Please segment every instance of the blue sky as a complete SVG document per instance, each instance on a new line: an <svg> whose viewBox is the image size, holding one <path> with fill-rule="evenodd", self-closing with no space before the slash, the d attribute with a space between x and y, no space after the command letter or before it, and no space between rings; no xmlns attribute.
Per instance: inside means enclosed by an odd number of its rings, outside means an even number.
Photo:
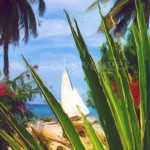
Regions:
<svg viewBox="0 0 150 150"><path fill-rule="evenodd" d="M63 10L64 8L70 14L71 18L76 18L82 33L88 46L91 53L95 61L100 60L100 52L98 47L102 44L105 40L103 33L97 33L97 30L100 23L100 18L97 7L90 12L86 12L86 10L93 0L45 0L47 9L43 17L39 18L37 14L37 19L41 21L41 25L38 29L39 36L35 39L31 37L27 45L20 42L19 46L15 48L11 46L9 51L10 63L10 79L18 75L26 69L26 67L20 55L23 54L31 65L37 64L39 67L38 73L47 85L48 87L52 86L52 91L56 98L60 100L60 93L61 85L62 73L65 67L67 67L69 71L74 88L75 86L84 100L86 99L87 89L86 83L84 81L84 74L81 67L81 63L72 37L71 32L64 13ZM106 1L102 6L101 4L103 14L106 15L109 10L115 1L110 2L106 0ZM0 70L3 70L3 57L1 54L0 61ZM2 46L0 49L0 55L2 52Z"/></svg>

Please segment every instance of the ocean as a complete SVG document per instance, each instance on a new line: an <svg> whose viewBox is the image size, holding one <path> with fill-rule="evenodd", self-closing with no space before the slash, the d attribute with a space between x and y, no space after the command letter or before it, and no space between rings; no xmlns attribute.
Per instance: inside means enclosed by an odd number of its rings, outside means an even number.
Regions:
<svg viewBox="0 0 150 150"><path fill-rule="evenodd" d="M49 117L55 120L56 120L56 118L53 112L49 106L50 105L44 104L27 104L27 108L33 113L37 116L43 118L48 118ZM98 117L97 113L95 109L91 107L88 107L90 111L90 113L86 116L93 116L97 118L98 118Z"/></svg>

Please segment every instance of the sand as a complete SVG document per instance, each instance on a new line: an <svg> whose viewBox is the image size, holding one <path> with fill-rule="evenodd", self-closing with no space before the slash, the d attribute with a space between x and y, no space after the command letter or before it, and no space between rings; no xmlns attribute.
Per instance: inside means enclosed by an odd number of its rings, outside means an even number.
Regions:
<svg viewBox="0 0 150 150"><path fill-rule="evenodd" d="M33 124L33 123L28 126L31 126L36 130L40 136L43 136L49 142L50 146L52 149L53 150L61 149L66 150L71 150L69 141L68 140L65 135L63 130L60 124L59 123L52 120L52 121L45 122L40 120L37 121L37 122ZM72 120L73 124L75 127L77 131L80 136L80 138L85 145L87 150L93 150L93 146L87 133L83 123L81 119L77 119ZM104 143L105 145L105 136L103 131L100 125L100 123L98 123L94 117L88 117L87 119L92 125L95 130L100 138Z"/></svg>

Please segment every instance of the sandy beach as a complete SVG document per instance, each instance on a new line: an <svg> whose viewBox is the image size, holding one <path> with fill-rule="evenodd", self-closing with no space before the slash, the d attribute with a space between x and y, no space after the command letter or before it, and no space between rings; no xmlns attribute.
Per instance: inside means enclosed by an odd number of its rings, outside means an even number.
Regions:
<svg viewBox="0 0 150 150"><path fill-rule="evenodd" d="M69 142L66 136L65 135L63 130L61 126L58 122L54 121L55 120L47 121L38 120L34 123L30 123L29 126L28 130L33 133L33 129L34 130L34 134L38 134L38 136L42 137L52 149L52 150L56 150L60 149L65 150L71 150L71 147ZM85 128L82 120L80 119L76 119L78 120L73 120L72 122L78 133L87 150L93 150L93 146L89 138ZM95 118L96 117L87 117L87 119L92 125L99 137L104 143L105 145L105 136L100 124Z"/></svg>

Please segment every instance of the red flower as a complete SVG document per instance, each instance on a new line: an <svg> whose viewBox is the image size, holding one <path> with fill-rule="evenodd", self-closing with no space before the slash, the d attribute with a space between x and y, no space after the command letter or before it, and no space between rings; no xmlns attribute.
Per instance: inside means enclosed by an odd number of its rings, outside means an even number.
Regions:
<svg viewBox="0 0 150 150"><path fill-rule="evenodd" d="M8 85L7 83L3 83L1 84L0 85L0 96L6 96L6 89Z"/></svg>
<svg viewBox="0 0 150 150"><path fill-rule="evenodd" d="M27 111L27 109L26 104L23 104L23 110L25 114Z"/></svg>
<svg viewBox="0 0 150 150"><path fill-rule="evenodd" d="M130 85L131 90L134 100L134 104L137 106L139 106L140 102L140 94L139 85L139 81L138 80L134 82L131 82Z"/></svg>
<svg viewBox="0 0 150 150"><path fill-rule="evenodd" d="M15 94L11 91L9 91L8 94L9 97L13 97L14 95Z"/></svg>
<svg viewBox="0 0 150 150"><path fill-rule="evenodd" d="M16 108L20 110L21 110L21 105L17 105L17 107Z"/></svg>
<svg viewBox="0 0 150 150"><path fill-rule="evenodd" d="M5 90L7 88L8 84L6 83L1 83L0 86L0 91L3 90Z"/></svg>
<svg viewBox="0 0 150 150"><path fill-rule="evenodd" d="M14 93L10 90L7 89L9 85L10 84L5 83L1 83L0 86L0 96L4 96L2 97L6 96L13 97L14 95Z"/></svg>
<svg viewBox="0 0 150 150"><path fill-rule="evenodd" d="M6 96L6 92L4 90L0 90L0 96Z"/></svg>
<svg viewBox="0 0 150 150"><path fill-rule="evenodd" d="M120 98L117 85L116 82L113 81L112 83L112 87L115 93L119 100L119 98Z"/></svg>
<svg viewBox="0 0 150 150"><path fill-rule="evenodd" d="M139 106L140 102L140 94L139 85L139 81L138 80L134 82L130 82L130 84L129 82L131 91L133 97L135 106ZM118 98L119 100L120 95L119 97L118 88L116 82L113 81L112 83L112 87L114 91Z"/></svg>

